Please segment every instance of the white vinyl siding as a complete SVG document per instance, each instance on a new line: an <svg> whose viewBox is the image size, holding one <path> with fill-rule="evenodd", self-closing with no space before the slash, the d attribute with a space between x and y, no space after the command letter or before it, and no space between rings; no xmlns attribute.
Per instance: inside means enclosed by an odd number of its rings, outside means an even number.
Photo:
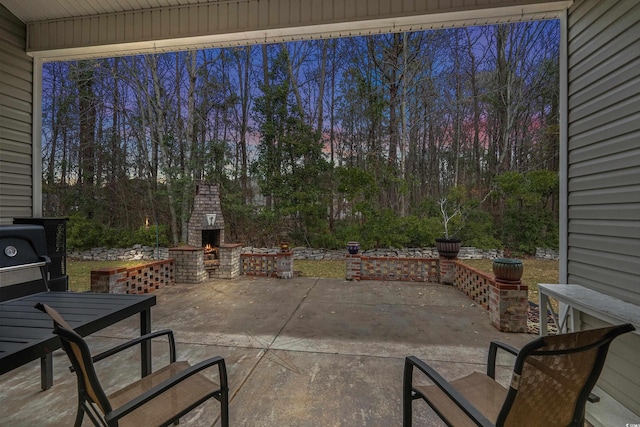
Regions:
<svg viewBox="0 0 640 427"><path fill-rule="evenodd" d="M635 304L640 304L640 3L635 0L579 0L569 9L568 18L568 249L567 261L568 283L579 284ZM640 415L640 335L628 334L614 343L599 385L617 400L635 413ZM582 329L602 326L601 322L583 315L581 321Z"/></svg>
<svg viewBox="0 0 640 427"><path fill-rule="evenodd" d="M0 223L11 223L13 217L27 217L32 215L32 81L33 60L25 54L25 46L26 26L0 5Z"/></svg>

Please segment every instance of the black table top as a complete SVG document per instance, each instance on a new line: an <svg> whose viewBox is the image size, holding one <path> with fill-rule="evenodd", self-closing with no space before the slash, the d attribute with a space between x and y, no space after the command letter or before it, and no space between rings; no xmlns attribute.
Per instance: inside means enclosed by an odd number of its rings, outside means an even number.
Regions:
<svg viewBox="0 0 640 427"><path fill-rule="evenodd" d="M63 292L42 292L0 303L0 375L8 372L31 361L39 358L61 347L58 337L52 333L54 323L47 315L34 308L37 302L43 303L55 308L81 336L86 336L138 313L149 310L156 302L156 295L141 295Z"/></svg>

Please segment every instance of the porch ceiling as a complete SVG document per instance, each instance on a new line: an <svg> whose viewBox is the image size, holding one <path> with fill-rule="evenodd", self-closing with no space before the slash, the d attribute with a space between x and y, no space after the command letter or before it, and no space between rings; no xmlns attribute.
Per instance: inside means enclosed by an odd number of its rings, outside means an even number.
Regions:
<svg viewBox="0 0 640 427"><path fill-rule="evenodd" d="M63 60L92 57L113 56L190 49L236 46L257 43L266 43L406 31L492 24L496 23L558 18L561 11L572 5L572 0L437 0L358 0L83 0L0 0L1 4L27 24L28 34L27 50L30 55L47 60Z"/></svg>

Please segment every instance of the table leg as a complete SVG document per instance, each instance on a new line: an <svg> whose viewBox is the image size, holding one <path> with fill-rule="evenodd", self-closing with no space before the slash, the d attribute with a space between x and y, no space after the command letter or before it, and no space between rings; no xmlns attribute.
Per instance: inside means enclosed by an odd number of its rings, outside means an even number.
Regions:
<svg viewBox="0 0 640 427"><path fill-rule="evenodd" d="M548 334L547 321L547 309L549 302L548 296L540 289L539 292L539 310L540 332L540 336L545 336Z"/></svg>
<svg viewBox="0 0 640 427"><path fill-rule="evenodd" d="M53 383L53 370L52 353L47 353L46 355L42 356L40 360L41 368L41 390L47 390L52 387Z"/></svg>
<svg viewBox="0 0 640 427"><path fill-rule="evenodd" d="M141 376L143 377L149 375L152 371L152 363L151 340L146 340L141 343ZM151 317L150 308L141 312L140 313L140 332L142 336L151 332Z"/></svg>

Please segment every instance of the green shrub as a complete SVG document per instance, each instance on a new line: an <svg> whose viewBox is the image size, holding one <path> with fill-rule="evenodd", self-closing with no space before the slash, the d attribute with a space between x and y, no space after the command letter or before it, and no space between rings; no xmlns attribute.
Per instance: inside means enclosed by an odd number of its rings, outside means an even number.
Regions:
<svg viewBox="0 0 640 427"><path fill-rule="evenodd" d="M468 213L464 226L460 233L460 238L462 239L465 246L473 246L482 249L494 249L503 247L502 242L494 236L496 232L492 216L488 212L478 209L474 209Z"/></svg>
<svg viewBox="0 0 640 427"><path fill-rule="evenodd" d="M106 238L106 227L99 223L91 220L84 215L79 213L71 214L67 225L67 247L71 250L83 250L98 246L102 246Z"/></svg>
<svg viewBox="0 0 640 427"><path fill-rule="evenodd" d="M136 244L140 244L150 246L156 246L156 226L142 227L136 230L128 230L123 228L111 227L106 226L88 218L84 214L76 213L70 216L67 226L67 247L71 250L86 250L94 247L123 248L130 247ZM159 225L158 230L158 234L160 246L169 246L169 241L167 227L163 225Z"/></svg>
<svg viewBox="0 0 640 427"><path fill-rule="evenodd" d="M434 245L435 239L442 236L440 220L435 217L421 218L414 216L411 216L404 218L403 227L407 240L407 247L429 247Z"/></svg>
<svg viewBox="0 0 640 427"><path fill-rule="evenodd" d="M555 220L552 213L547 211L533 210L508 209L503 220L503 240L506 246L514 250L520 251L527 254L535 253L536 247L558 248L559 235L558 224Z"/></svg>

